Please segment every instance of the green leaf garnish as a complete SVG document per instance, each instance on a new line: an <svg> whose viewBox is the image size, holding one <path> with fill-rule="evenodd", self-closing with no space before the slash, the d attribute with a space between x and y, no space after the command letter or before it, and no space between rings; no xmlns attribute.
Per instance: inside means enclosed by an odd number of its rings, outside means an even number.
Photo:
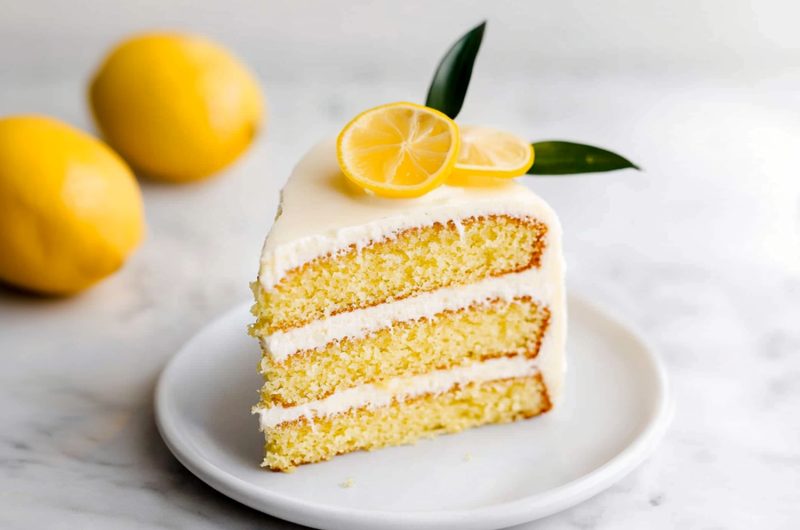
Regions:
<svg viewBox="0 0 800 530"><path fill-rule="evenodd" d="M545 141L532 143L535 154L535 162L527 173L537 175L560 175L610 171L629 168L640 170L638 166L622 156L607 150L593 146L563 141Z"/></svg>
<svg viewBox="0 0 800 530"><path fill-rule="evenodd" d="M474 63L481 44L486 24L486 20L461 37L448 51L439 64L430 85L426 100L426 106L439 110L451 118L455 118L461 110L471 78Z"/></svg>
<svg viewBox="0 0 800 530"><path fill-rule="evenodd" d="M437 68L427 94L426 106L439 110L454 120L461 110L469 85L475 60L481 45L487 21L483 21L460 38L445 54ZM611 171L629 168L640 170L638 166L620 155L598 147L563 141L544 141L532 143L535 151L535 162L527 173L534 175L561 175Z"/></svg>

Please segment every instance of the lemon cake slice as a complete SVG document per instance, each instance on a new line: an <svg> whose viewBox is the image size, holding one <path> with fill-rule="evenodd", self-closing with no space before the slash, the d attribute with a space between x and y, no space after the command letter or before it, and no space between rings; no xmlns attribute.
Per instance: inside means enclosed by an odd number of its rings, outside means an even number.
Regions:
<svg viewBox="0 0 800 530"><path fill-rule="evenodd" d="M266 438L264 466L286 472L301 464L323 461L341 453L413 442L417 439L485 424L508 422L545 413L557 402L563 383L566 315L560 223L552 209L532 191L510 180L488 187L442 186L417 199L384 199L349 184L337 164L335 141L318 143L299 163L283 190L278 215L264 245L258 278L252 285L256 300L251 334L259 339L263 353L259 369L266 379L254 409Z"/></svg>

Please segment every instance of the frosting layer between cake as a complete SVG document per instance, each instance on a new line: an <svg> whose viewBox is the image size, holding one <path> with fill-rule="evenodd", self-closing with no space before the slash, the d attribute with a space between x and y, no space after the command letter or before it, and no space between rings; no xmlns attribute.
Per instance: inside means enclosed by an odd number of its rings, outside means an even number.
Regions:
<svg viewBox="0 0 800 530"><path fill-rule="evenodd" d="M448 287L400 300L335 315L313 322L301 327L273 333L260 339L265 350L278 363L295 353L322 347L331 342L345 337L360 338L373 331L388 327L394 323L431 317L445 310L458 310L483 301L494 299L508 301L521 296L528 296L547 306L557 293L550 277L550 266L544 262L542 268L532 268L522 272L486 279L478 283Z"/></svg>
<svg viewBox="0 0 800 530"><path fill-rule="evenodd" d="M292 407L254 407L253 412L260 415L260 425L262 430L303 418L315 418L344 412L352 408L369 407L374 408L390 405L394 399L401 400L421 395L442 393L447 391L457 384L479 383L504 379L531 376L539 372L538 359L527 359L521 355L508 358L500 358L446 370L440 370L416 376L392 378L379 384L363 385L336 393L324 399Z"/></svg>

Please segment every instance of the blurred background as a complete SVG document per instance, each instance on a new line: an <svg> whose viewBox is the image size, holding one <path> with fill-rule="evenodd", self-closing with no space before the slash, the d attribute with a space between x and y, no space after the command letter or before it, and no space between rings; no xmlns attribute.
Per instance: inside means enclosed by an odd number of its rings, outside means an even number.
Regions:
<svg viewBox="0 0 800 530"><path fill-rule="evenodd" d="M249 297L248 282L255 277L261 244L275 214L279 190L298 158L317 140L336 133L356 112L396 99L422 102L438 59L458 36L485 18L489 23L460 122L493 125L536 140L561 139L595 144L623 154L645 169L583 176L522 178L557 209L564 225L570 287L611 308L643 329L665 358L678 402L676 419L658 453L639 470L599 497L530 528L737 528L758 521L768 528L793 528L800 513L800 185L797 162L800 148L800 3L788 1L495 1L294 1L0 1L0 116L26 112L45 113L96 134L86 102L87 81L109 48L130 33L150 29L179 29L206 35L228 47L257 74L269 105L266 127L251 149L232 167L209 180L179 187L142 180L148 229L146 241L120 272L78 297L50 300L0 289L0 492L0 527L9 528L40 526L89 527L289 527L225 499L199 482L174 461L158 437L152 419L152 389L159 371L175 350L211 317Z"/></svg>

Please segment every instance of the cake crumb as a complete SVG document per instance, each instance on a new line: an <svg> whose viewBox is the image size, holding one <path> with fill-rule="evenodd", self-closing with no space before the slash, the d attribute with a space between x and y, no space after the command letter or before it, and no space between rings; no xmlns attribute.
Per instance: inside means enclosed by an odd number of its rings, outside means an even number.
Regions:
<svg viewBox="0 0 800 530"><path fill-rule="evenodd" d="M465 453L462 458L462 459L464 462L468 462L472 460L472 454L470 453Z"/></svg>
<svg viewBox="0 0 800 530"><path fill-rule="evenodd" d="M338 485L342 488L350 488L354 486L355 482L353 478L348 478L343 482Z"/></svg>

